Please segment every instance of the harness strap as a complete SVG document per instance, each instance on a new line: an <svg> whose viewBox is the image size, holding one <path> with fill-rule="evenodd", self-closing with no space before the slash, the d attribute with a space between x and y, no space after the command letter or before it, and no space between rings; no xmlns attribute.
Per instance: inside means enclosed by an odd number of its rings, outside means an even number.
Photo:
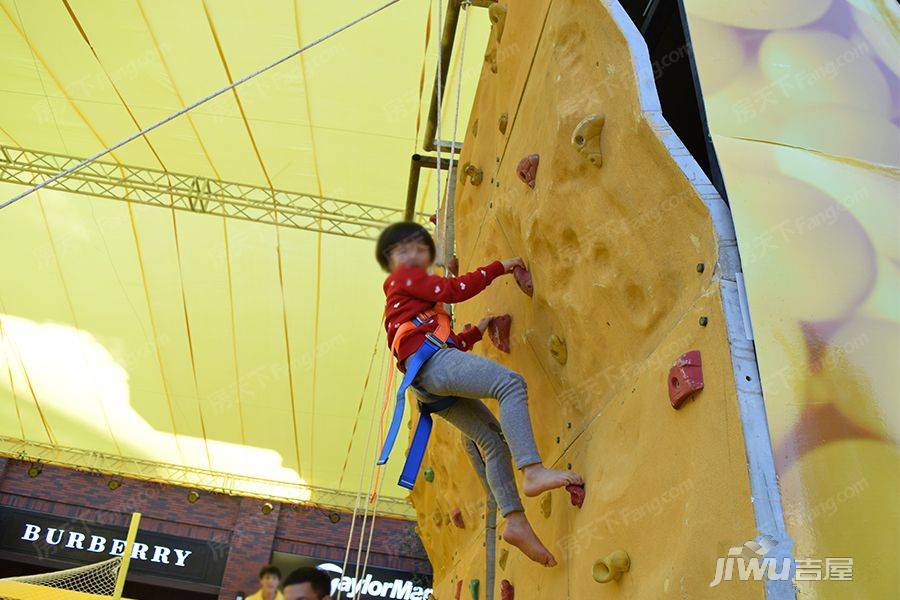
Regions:
<svg viewBox="0 0 900 600"><path fill-rule="evenodd" d="M401 324L395 333L391 347L392 352L396 358L401 343L406 335L426 322L433 318L437 319L437 327L433 333L426 334L426 338L432 336L441 344L445 344L450 337L451 331L450 316L437 304L434 309L430 309L423 312L412 319Z"/></svg>
<svg viewBox="0 0 900 600"><path fill-rule="evenodd" d="M398 327L392 345L392 351L396 357L401 340L406 334L434 317L438 320L435 332L427 334L425 340L417 351L406 359L406 372L397 392L394 411L377 464L382 465L386 463L395 443L403 418L406 392L422 367L438 350L448 347L447 341L451 332L449 315L440 308L424 312ZM399 482L402 487L412 489L421 465L433 425L431 414L447 408L455 402L455 398L449 398L445 401L429 405L419 403L420 415L413 436L410 447Z"/></svg>

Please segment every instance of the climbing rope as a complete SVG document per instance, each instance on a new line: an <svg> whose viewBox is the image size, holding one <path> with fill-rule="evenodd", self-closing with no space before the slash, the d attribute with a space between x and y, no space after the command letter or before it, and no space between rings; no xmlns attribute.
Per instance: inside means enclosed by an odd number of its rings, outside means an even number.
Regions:
<svg viewBox="0 0 900 600"><path fill-rule="evenodd" d="M373 510L365 556L360 577L363 579L366 577L369 559L372 541L374 534L375 521L377 514L378 502L383 484L384 484L384 479L382 478L375 491L375 498Z"/></svg>
<svg viewBox="0 0 900 600"><path fill-rule="evenodd" d="M184 114L254 78L259 75L291 59L305 51L327 40L341 32L352 27L396 3L401 0L390 0L384 4L345 24L267 65L258 69L190 104L162 119L129 136L115 144L64 170L0 204L0 209L4 208L25 197L75 172L132 141L150 132Z"/></svg>
<svg viewBox="0 0 900 600"><path fill-rule="evenodd" d="M353 544L353 537L360 506L364 481L365 469L360 469L360 475L354 507L341 571L342 577L346 572L351 548ZM370 450L375 421L378 415L378 412L373 405L372 417L370 420L365 449L363 455L368 458ZM381 358L381 364L379 368L379 379L375 389L380 388L382 380L385 375L385 358L389 352L383 352ZM342 591L339 586L336 600L341 600ZM387 368L393 370L393 365L387 360ZM377 454L378 450L376 447L375 451Z"/></svg>
<svg viewBox="0 0 900 600"><path fill-rule="evenodd" d="M436 230L438 238L438 249L443 255L443 240L441 236L442 224L440 209L442 196L441 177L442 168L441 163L441 118L442 96L442 74L443 44L441 39L437 44L436 87L435 127L436 147L436 202L437 206L436 215ZM437 21L437 30L442 37L443 31L442 22L443 18L442 1L438 0Z"/></svg>
<svg viewBox="0 0 900 600"><path fill-rule="evenodd" d="M443 206L443 215L439 215L438 220L443 226L439 233L442 239L442 244L447 245L447 215L450 209L450 203L454 200L450 195L453 180L453 157L456 152L456 144L460 111L461 93L465 52L469 19L469 9L471 5L471 1L465 1L460 5L465 11L462 34L460 42L456 94L456 101L454 117L453 132L451 139L451 151L448 166L447 183L445 187L445 197L442 204L439 204L439 213Z"/></svg>

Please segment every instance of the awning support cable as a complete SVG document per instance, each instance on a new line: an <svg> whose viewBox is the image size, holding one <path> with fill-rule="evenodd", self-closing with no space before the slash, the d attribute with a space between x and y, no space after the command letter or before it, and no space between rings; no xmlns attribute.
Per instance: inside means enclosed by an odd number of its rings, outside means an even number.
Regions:
<svg viewBox="0 0 900 600"><path fill-rule="evenodd" d="M131 135L111 146L56 174L10 199L0 203L0 209L4 208L25 197L75 172L132 141L148 133L232 89L285 62L376 14L401 0L390 0L384 4L343 25L267 65L256 70L192 103Z"/></svg>

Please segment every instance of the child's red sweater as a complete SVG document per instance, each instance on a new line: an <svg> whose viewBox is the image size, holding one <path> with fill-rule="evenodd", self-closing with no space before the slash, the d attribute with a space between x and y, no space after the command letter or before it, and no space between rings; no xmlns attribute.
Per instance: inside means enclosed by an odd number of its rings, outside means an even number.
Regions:
<svg viewBox="0 0 900 600"><path fill-rule="evenodd" d="M500 261L496 261L459 277L449 278L428 274L422 267L398 268L388 276L383 286L386 297L385 324L388 346L392 345L394 336L400 325L426 310L432 309L438 303L457 303L473 297L483 290L495 279L506 272ZM426 334L435 330L437 326L436 320L429 320L406 334L398 349L398 364L403 361L420 347ZM467 351L482 338L482 332L476 327L472 327L458 334L451 333L451 338L459 350Z"/></svg>

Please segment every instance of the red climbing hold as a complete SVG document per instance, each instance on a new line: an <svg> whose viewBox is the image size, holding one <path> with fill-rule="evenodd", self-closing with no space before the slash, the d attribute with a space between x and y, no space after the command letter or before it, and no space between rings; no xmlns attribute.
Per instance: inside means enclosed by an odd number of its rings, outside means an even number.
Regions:
<svg viewBox="0 0 900 600"><path fill-rule="evenodd" d="M516 172L519 178L531 188L533 189L535 185L536 176L539 163L539 154L531 154L521 159L516 168Z"/></svg>
<svg viewBox="0 0 900 600"><path fill-rule="evenodd" d="M454 256L447 262L447 269L449 273L455 277L458 276L459 270L459 262L458 257Z"/></svg>
<svg viewBox="0 0 900 600"><path fill-rule="evenodd" d="M493 317L488 326L488 331L489 337L496 348L503 352L510 353L510 343L509 338L511 326L511 315L505 313L504 315Z"/></svg>
<svg viewBox="0 0 900 600"><path fill-rule="evenodd" d="M533 296L533 285L531 273L527 270L520 267L515 267L513 273L516 283L523 292L530 297Z"/></svg>
<svg viewBox="0 0 900 600"><path fill-rule="evenodd" d="M501 582L500 590L501 594L501 600L514 600L514 588L509 581L504 579Z"/></svg>
<svg viewBox="0 0 900 600"><path fill-rule="evenodd" d="M460 508L455 508L451 514L451 519L454 525L461 529L465 528L463 517Z"/></svg>
<svg viewBox="0 0 900 600"><path fill-rule="evenodd" d="M690 396L704 388L700 350L694 350L684 354L677 359L669 371L668 384L668 391L671 404L675 409L679 409Z"/></svg>
<svg viewBox="0 0 900 600"><path fill-rule="evenodd" d="M583 505L586 493L583 485L578 485L572 484L565 487L565 488L570 494L571 504L579 508Z"/></svg>
<svg viewBox="0 0 900 600"><path fill-rule="evenodd" d="M437 219L437 213L433 213L429 218L429 220L431 223L436 225Z"/></svg>
<svg viewBox="0 0 900 600"><path fill-rule="evenodd" d="M457 582L456 594L455 595L455 600L461 600L461 595L462 585L463 583L461 579Z"/></svg>

